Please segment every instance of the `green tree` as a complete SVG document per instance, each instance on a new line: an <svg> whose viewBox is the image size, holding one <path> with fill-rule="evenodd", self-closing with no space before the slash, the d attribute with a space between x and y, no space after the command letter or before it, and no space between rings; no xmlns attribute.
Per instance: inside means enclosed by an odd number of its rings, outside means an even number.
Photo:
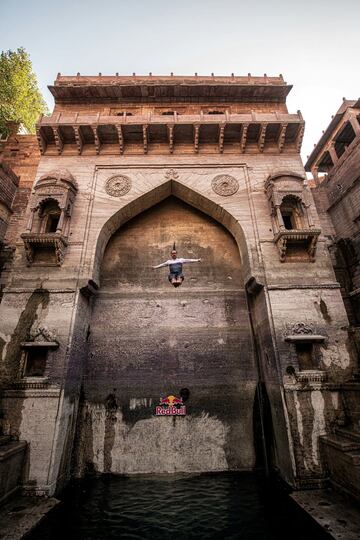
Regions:
<svg viewBox="0 0 360 540"><path fill-rule="evenodd" d="M15 51L8 50L1 53L0 60L0 134L4 136L8 133L7 122L19 122L32 134L35 130L35 125L40 115L47 112L47 107L38 87L37 78L33 71L32 64L29 55L24 48L20 48Z"/></svg>

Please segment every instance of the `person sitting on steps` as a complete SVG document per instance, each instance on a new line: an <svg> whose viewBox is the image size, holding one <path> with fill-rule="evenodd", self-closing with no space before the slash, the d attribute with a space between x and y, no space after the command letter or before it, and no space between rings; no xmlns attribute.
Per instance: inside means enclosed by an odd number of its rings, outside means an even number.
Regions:
<svg viewBox="0 0 360 540"><path fill-rule="evenodd" d="M171 252L171 258L163 263L152 267L155 269L167 266L169 266L170 272L168 276L169 282L175 287L179 287L182 283L184 279L184 276L182 272L182 267L184 263L188 263L201 262L201 258L195 259L178 258L174 242L173 249Z"/></svg>

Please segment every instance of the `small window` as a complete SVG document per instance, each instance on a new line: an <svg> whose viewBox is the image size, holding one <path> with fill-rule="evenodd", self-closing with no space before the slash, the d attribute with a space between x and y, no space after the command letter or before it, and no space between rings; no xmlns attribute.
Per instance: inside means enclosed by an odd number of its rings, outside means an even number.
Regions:
<svg viewBox="0 0 360 540"><path fill-rule="evenodd" d="M164 115L174 115L175 111L165 111L160 114Z"/></svg>
<svg viewBox="0 0 360 540"><path fill-rule="evenodd" d="M283 222L284 222L285 229L290 230L295 229L295 227L293 221L293 217L291 213L282 213Z"/></svg>
<svg viewBox="0 0 360 540"><path fill-rule="evenodd" d="M48 352L46 347L34 347L29 349L26 353L24 377L44 377L46 365L47 356L47 352Z"/></svg>
<svg viewBox="0 0 360 540"><path fill-rule="evenodd" d="M122 111L124 112L117 112L116 115L119 116L130 116L134 115L130 112Z"/></svg>
<svg viewBox="0 0 360 540"><path fill-rule="evenodd" d="M297 343L296 346L296 351L300 370L311 370L316 369L314 365L313 352L313 343Z"/></svg>
<svg viewBox="0 0 360 540"><path fill-rule="evenodd" d="M211 110L213 111L208 111L207 114L210 115L218 115L222 114L220 115L224 114L224 111L223 111Z"/></svg>
<svg viewBox="0 0 360 540"><path fill-rule="evenodd" d="M60 217L60 215L58 214L49 214L46 225L46 229L45 232L50 233L55 233L57 229Z"/></svg>

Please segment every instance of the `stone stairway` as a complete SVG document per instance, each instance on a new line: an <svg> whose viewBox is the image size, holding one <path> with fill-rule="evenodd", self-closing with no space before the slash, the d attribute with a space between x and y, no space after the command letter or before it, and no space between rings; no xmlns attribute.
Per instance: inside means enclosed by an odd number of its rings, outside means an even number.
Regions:
<svg viewBox="0 0 360 540"><path fill-rule="evenodd" d="M20 488L22 479L26 453L27 443L24 441L13 441L10 436L0 435L0 505Z"/></svg>
<svg viewBox="0 0 360 540"><path fill-rule="evenodd" d="M334 429L334 433L321 437L322 449L324 453L329 471L329 475L332 483L360 500L360 432L350 428L341 427Z"/></svg>

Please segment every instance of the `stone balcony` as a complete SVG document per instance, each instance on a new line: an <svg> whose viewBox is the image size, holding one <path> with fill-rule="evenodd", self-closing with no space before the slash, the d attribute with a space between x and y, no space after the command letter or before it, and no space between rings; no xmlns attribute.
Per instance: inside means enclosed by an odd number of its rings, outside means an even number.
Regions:
<svg viewBox="0 0 360 540"><path fill-rule="evenodd" d="M292 262L305 261L314 262L315 260L316 249L318 238L321 232L320 229L311 228L309 229L288 229L280 230L275 236L274 241L278 248L281 262Z"/></svg>
<svg viewBox="0 0 360 540"><path fill-rule="evenodd" d="M28 265L34 264L41 266L61 266L64 260L67 243L67 239L60 233L41 233L27 232L20 235L24 242L25 249Z"/></svg>
<svg viewBox="0 0 360 540"><path fill-rule="evenodd" d="M159 153L226 153L236 154L251 153L280 153L285 152L300 153L305 124L300 112L296 114L274 113L246 113L236 114L227 112L216 114L173 114L161 115L149 113L144 115L123 116L98 114L92 115L64 112L41 118L37 126L37 136L41 153L48 155L134 154Z"/></svg>

